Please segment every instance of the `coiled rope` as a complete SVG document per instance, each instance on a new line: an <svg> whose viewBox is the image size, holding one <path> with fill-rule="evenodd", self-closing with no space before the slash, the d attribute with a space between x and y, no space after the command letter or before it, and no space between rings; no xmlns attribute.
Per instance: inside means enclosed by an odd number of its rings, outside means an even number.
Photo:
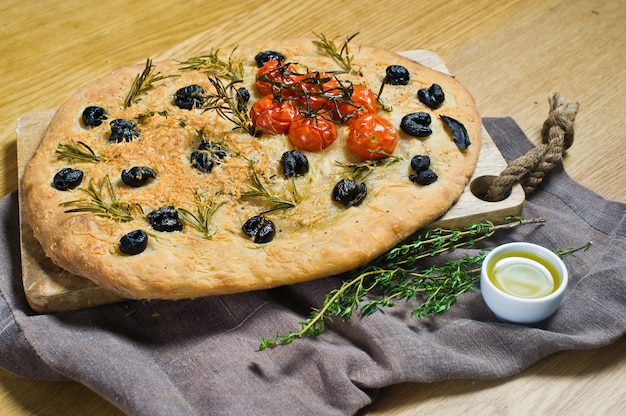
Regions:
<svg viewBox="0 0 626 416"><path fill-rule="evenodd" d="M532 149L524 155L510 162L506 168L494 179L489 187L486 197L487 201L498 201L507 198L516 182L519 182L527 195L536 189L545 177L563 157L565 151L574 143L574 121L580 105L576 102L566 101L560 93L552 93L548 98L550 109L549 115L543 125L541 133L542 143Z"/></svg>

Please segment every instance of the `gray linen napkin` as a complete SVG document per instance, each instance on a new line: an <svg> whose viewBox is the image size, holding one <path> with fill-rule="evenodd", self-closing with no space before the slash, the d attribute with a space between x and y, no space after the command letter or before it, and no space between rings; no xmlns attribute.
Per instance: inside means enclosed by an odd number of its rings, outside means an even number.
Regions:
<svg viewBox="0 0 626 416"><path fill-rule="evenodd" d="M439 317L416 320L409 315L414 304L400 304L383 312L345 324L333 324L322 337L297 341L290 346L258 352L260 338L296 329L312 306L319 306L323 295L340 284L340 276L261 292L184 301L131 301L79 311L37 316L28 307L21 287L17 197L15 191L0 202L0 366L22 376L55 380L78 380L130 415L180 415L351 414L370 403L380 387L406 381L427 382L453 378L498 378L518 373L549 354L562 350L595 348L611 343L626 333L626 204L609 201L572 181L560 165L526 201L523 215L528 218L544 216L549 219L546 225L526 226L492 237L485 247L510 241L531 241L552 249L574 247L593 240L594 246L587 252L565 259L572 279L562 306L554 316L532 327L500 323L485 306L478 291L464 294L452 310ZM532 145L511 118L484 119L485 126L508 161L526 152Z"/></svg>

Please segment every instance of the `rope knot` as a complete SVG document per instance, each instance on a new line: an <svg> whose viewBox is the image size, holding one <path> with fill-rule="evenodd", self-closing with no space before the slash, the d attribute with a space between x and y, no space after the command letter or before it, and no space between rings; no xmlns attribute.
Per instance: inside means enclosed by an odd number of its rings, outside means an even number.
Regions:
<svg viewBox="0 0 626 416"><path fill-rule="evenodd" d="M565 151L574 143L574 121L579 108L579 103L565 100L560 93L552 93L548 98L550 106L550 112L542 127L542 144L532 149L524 155L510 162L500 175L494 178L488 190L486 197L487 201L498 201L507 198L515 183L519 182L527 195L536 189L546 175L562 158Z"/></svg>
<svg viewBox="0 0 626 416"><path fill-rule="evenodd" d="M574 140L574 121L580 105L577 102L565 101L560 93L553 93L548 98L550 106L550 112L548 117L544 122L541 133L543 143L549 143L551 139L550 131L553 127L562 130L564 141L564 149L570 148ZM562 134L558 130L555 135Z"/></svg>

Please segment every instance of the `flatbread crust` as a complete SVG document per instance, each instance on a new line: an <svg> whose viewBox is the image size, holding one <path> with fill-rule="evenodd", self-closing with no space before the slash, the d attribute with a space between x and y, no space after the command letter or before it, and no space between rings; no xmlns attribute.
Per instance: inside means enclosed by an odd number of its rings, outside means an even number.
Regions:
<svg viewBox="0 0 626 416"><path fill-rule="evenodd" d="M245 220L272 207L268 199L242 196L251 187L251 164L269 193L293 199L291 181L283 178L278 161L285 150L293 149L284 135L252 137L212 111L178 109L171 101L177 89L194 83L213 90L204 71L181 71L180 61L156 62L155 73L178 76L165 78L138 97L139 101L125 109L123 103L134 80L146 65L124 66L82 88L58 109L40 145L27 166L22 183L25 209L35 236L53 262L69 272L86 278L128 299L181 299L265 289L329 276L344 272L370 261L446 212L461 194L476 165L481 146L481 121L473 98L457 80L394 53L371 46L350 44L353 63L364 76L340 76L378 91L389 65L401 65L410 70L410 85L386 85L381 97L394 111L377 111L395 125L400 137L394 156L402 160L375 168L367 177L368 195L362 205L346 208L331 200L332 189L339 180L349 176L350 171L335 162L358 163L345 144L348 126L337 124L338 138L330 147L317 153L306 152L311 168L307 175L294 179L299 203L293 208L272 211L266 215L277 225L277 236L268 243L256 244L240 230ZM145 214L167 204L197 213L199 195L212 212L208 238L185 222L183 231L163 232L152 230L144 214L124 223L85 212L67 213L69 201L89 198L84 191L90 179L97 189L108 175L118 200L139 204ZM222 54L224 59L240 60L244 67L244 84L251 93L250 105L261 97L255 89L256 53L269 49L281 52L288 61L320 71L340 70L337 64L314 46L311 39L259 42ZM200 130L209 138L224 144L230 154L207 175L191 167L189 156L201 141ZM431 113L433 134L425 138L409 137L398 128L403 115L422 110ZM116 118L139 120L139 139L126 143L108 143L109 121ZM439 180L424 187L409 181L411 156L426 153ZM81 141L102 158L98 163L61 160L56 155L58 145ZM120 179L120 172L133 166L151 166L159 176L141 188L126 187ZM120 237L135 229L144 229L149 235L148 249L137 255L123 255L119 249ZM60 169L70 166L86 172L82 184L73 190L59 191L52 184L52 178ZM446 115L463 122L472 143L467 149L458 149L438 115ZM447 96L441 108L432 111L416 99L416 91L439 83ZM90 129L79 121L85 106L97 105L107 109L109 119L100 126ZM104 200L111 200L105 185L102 190Z"/></svg>

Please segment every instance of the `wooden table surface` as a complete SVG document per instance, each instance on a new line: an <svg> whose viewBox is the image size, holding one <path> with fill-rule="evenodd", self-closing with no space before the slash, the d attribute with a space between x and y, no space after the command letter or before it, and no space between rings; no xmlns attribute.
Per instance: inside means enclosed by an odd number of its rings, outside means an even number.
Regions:
<svg viewBox="0 0 626 416"><path fill-rule="evenodd" d="M622 0L526 0L494 2L490 0L409 2L404 0L318 1L250 1L162 0L158 2L113 0L105 2L1 0L0 5L0 72L3 82L0 97L0 197L17 189L15 124L20 114L57 107L79 86L119 65L146 61L203 32L222 50L256 39L310 36L314 32L341 38L360 31L356 40L393 50L429 49L439 53L453 74L473 92L483 116L512 116L535 144L540 142L539 131L548 113L547 97L554 90L581 104L575 126L576 140L563 161L571 177L607 198L626 202L626 149L624 119L626 108L625 56L626 32L626 3ZM427 384L404 384L383 389L378 400L363 413L376 415L451 414L530 414L607 415L620 414L626 406L626 337L598 350L560 352L538 363L517 376L501 380L456 380ZM72 382L52 382L24 379L0 369L0 415L105 415L120 414L113 406L82 385ZM193 52L193 41L187 47Z"/></svg>

